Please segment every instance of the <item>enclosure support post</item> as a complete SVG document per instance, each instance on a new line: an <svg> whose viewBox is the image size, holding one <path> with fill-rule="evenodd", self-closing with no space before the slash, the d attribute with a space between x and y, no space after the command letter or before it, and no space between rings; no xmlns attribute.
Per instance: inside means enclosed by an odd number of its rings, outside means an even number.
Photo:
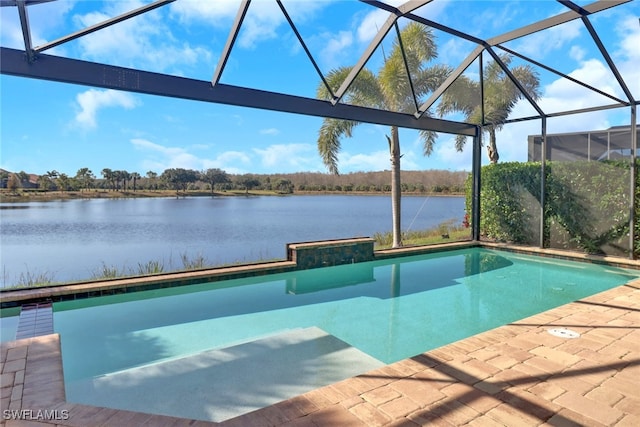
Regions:
<svg viewBox="0 0 640 427"><path fill-rule="evenodd" d="M483 131L482 126L476 126L475 132L475 136L473 140L472 169L473 179L472 202L472 238L475 242L480 240L480 228L481 212L480 214L481 204L480 200L481 192L481 158L482 136ZM479 56L478 67L480 87L480 101L481 123L485 124L484 97L483 57L483 51L480 51Z"/></svg>
<svg viewBox="0 0 640 427"><path fill-rule="evenodd" d="M631 132L631 158L630 173L631 177L630 190L630 212L629 229L630 242L629 240L630 259L635 259L634 247L637 240L640 236L636 236L636 232L635 228L638 218L635 218L635 207L637 202L636 198L637 190L636 192L638 170L636 163L637 158L636 153L638 149L637 126L637 105L631 105L631 124L630 128Z"/></svg>
<svg viewBox="0 0 640 427"><path fill-rule="evenodd" d="M546 192L546 169L547 147L547 120L546 116L542 116L542 127L541 131L542 139L541 153L540 186L540 240L539 242L540 248L545 248L546 243L545 240L546 235L545 218Z"/></svg>
<svg viewBox="0 0 640 427"><path fill-rule="evenodd" d="M472 176L473 180L472 197L472 238L475 242L480 240L480 198L481 176L481 138L482 132L479 125L476 130L477 134L473 139Z"/></svg>

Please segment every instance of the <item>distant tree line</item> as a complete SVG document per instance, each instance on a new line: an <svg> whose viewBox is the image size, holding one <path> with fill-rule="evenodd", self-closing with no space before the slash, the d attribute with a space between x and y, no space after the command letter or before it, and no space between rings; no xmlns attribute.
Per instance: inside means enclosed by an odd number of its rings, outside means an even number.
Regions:
<svg viewBox="0 0 640 427"><path fill-rule="evenodd" d="M197 191L210 191L212 195L219 191L244 191L261 190L287 194L298 192L389 192L388 171L372 172L358 172L338 175L315 172L303 172L284 174L230 174L220 168L212 168L201 171L181 168L169 168L159 174L151 170L144 174L107 168L102 169L99 178L90 168L80 168L73 177L53 170L39 176L22 172L15 173L0 170L0 187L15 191L19 189L29 189L41 191L88 191L97 190L135 192L140 190L149 191L174 190L178 192ZM456 172L443 170L427 170L425 171L402 171L402 191L409 193L463 193L467 172L460 171Z"/></svg>

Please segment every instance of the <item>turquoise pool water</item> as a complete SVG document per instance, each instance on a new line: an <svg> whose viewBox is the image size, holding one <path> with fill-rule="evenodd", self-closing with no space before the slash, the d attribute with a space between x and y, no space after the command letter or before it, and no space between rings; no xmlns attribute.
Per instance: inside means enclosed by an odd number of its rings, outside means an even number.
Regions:
<svg viewBox="0 0 640 427"><path fill-rule="evenodd" d="M17 315L9 315L5 316L0 316L0 342L8 341L12 341L16 339L16 334L18 326L19 316ZM18 312L15 310L10 310L13 312Z"/></svg>
<svg viewBox="0 0 640 427"><path fill-rule="evenodd" d="M638 276L637 271L475 248L447 252L205 284L59 303L54 304L54 328L61 336L65 380L68 401L140 410L129 402L133 397L114 403L112 396L134 386L137 396L154 392L172 398L171 385L185 375L175 373L179 360L194 368L197 377L209 376L211 384L220 381L220 394L226 394L228 385L218 378L221 372L234 376L232 370L240 358L248 360L260 352L257 362L265 370L286 361L286 371L311 389L341 379L341 375L352 376L376 366L397 361L622 284ZM300 373L297 369L313 357L341 354L348 349L352 371L340 372L339 362L331 361L334 372L317 374L318 366ZM160 413L218 421L254 408L249 404L229 414L212 404L197 413L167 412L167 403L158 405ZM260 400L272 394L280 401L288 388L299 394L291 380L270 379L261 393L257 408L274 402ZM302 360L295 357L296 348L313 350ZM202 360L214 360L216 366L229 368L215 371ZM286 356L278 356L283 347L290 350ZM149 403L142 403L142 410L149 409ZM144 381L151 381L145 390Z"/></svg>

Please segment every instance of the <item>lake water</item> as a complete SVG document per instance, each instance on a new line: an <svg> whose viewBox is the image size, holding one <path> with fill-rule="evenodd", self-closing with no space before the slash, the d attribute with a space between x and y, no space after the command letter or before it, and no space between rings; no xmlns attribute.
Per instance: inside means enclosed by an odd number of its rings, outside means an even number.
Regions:
<svg viewBox="0 0 640 427"><path fill-rule="evenodd" d="M131 271L151 261L160 261L166 270L183 268L182 255L194 259L201 256L211 265L286 258L286 243L373 235L391 230L391 204L389 196L297 195L278 197L273 196L122 199L98 199L0 204L0 259L2 286L16 284L22 276L50 275L56 281L85 280L101 272L103 265ZM402 200L402 229L418 230L428 229L448 220L461 224L464 214L464 197L420 197L405 196Z"/></svg>

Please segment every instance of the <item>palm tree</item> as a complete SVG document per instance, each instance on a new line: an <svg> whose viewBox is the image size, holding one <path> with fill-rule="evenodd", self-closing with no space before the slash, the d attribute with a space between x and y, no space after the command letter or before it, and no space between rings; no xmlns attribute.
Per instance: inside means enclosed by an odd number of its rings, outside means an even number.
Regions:
<svg viewBox="0 0 640 427"><path fill-rule="evenodd" d="M63 191L63 192L68 190L70 186L71 182L69 181L71 181L68 175L64 173L59 173L58 176L57 180L57 184L58 190Z"/></svg>
<svg viewBox="0 0 640 427"><path fill-rule="evenodd" d="M413 114L416 110L416 103L411 88L412 83L418 100L438 87L450 72L447 66L427 66L429 62L437 57L437 48L432 30L416 22L411 22L400 33L400 39L396 38L390 54L376 75L366 68L362 69L344 97L347 103ZM331 173L338 174L338 153L341 148L341 137L351 137L353 128L360 122L326 118L320 128L318 140L318 149L325 165ZM393 247L401 247L400 199L401 195L399 130L397 126L392 126L387 137L391 158L391 188L393 227ZM327 84L335 91L350 73L352 67L341 67L330 72L326 77ZM424 144L425 154L428 154L427 148L432 146L437 135L431 131L422 130L419 135ZM322 83L316 92L319 99L331 99L331 93ZM410 79L406 72L409 68ZM405 55L407 60L406 65L404 59Z"/></svg>
<svg viewBox="0 0 640 427"><path fill-rule="evenodd" d="M47 170L46 175L48 179L48 183L46 185L48 186L47 190L57 189L57 187L55 183L55 180L57 180L59 176L59 172L56 170L51 170L53 171L48 171Z"/></svg>
<svg viewBox="0 0 640 427"><path fill-rule="evenodd" d="M112 191L113 190L115 190L115 185L114 180L115 182L116 175L112 169L108 168L104 168L101 172L101 174L105 180L106 181L111 184Z"/></svg>
<svg viewBox="0 0 640 427"><path fill-rule="evenodd" d="M136 181L142 178L140 174L136 172L132 172L130 175L130 177L133 181L133 190L135 193L136 189Z"/></svg>
<svg viewBox="0 0 640 427"><path fill-rule="evenodd" d="M149 185L150 189L158 190L157 189L157 184L156 180L158 176L159 175L155 172L153 171L149 171L146 173L146 177L149 179L150 183Z"/></svg>
<svg viewBox="0 0 640 427"><path fill-rule="evenodd" d="M90 169L85 167L78 170L75 177L77 179L81 182L81 187L86 190L88 190L93 182L95 178L94 174L93 173Z"/></svg>
<svg viewBox="0 0 640 427"><path fill-rule="evenodd" d="M45 191L48 191L52 189L52 185L53 185L52 181L48 174L43 174L45 175L41 175L38 179L38 183L39 187Z"/></svg>
<svg viewBox="0 0 640 427"><path fill-rule="evenodd" d="M127 191L127 189L128 183L131 178L131 174L127 171L125 170L121 170L123 171L118 171L116 172L120 174L120 179L122 180L123 184L123 191Z"/></svg>
<svg viewBox="0 0 640 427"><path fill-rule="evenodd" d="M484 119L482 114L480 82L474 81L463 75L459 76L456 80L442 96L437 111L440 117L453 112L462 112L465 116L466 122L483 125L483 130L489 134L489 142L487 146L488 155L491 163L498 163L499 157L496 142L496 132L501 130L516 104L524 95L507 74L497 61L489 61L483 70L484 89ZM511 74L516 78L532 99L536 100L540 98L539 85L539 77L536 71L529 65L522 65L510 69ZM466 141L466 136L458 135L456 139L456 148L461 151ZM503 53L500 57L501 62L508 66L512 61L512 56Z"/></svg>

